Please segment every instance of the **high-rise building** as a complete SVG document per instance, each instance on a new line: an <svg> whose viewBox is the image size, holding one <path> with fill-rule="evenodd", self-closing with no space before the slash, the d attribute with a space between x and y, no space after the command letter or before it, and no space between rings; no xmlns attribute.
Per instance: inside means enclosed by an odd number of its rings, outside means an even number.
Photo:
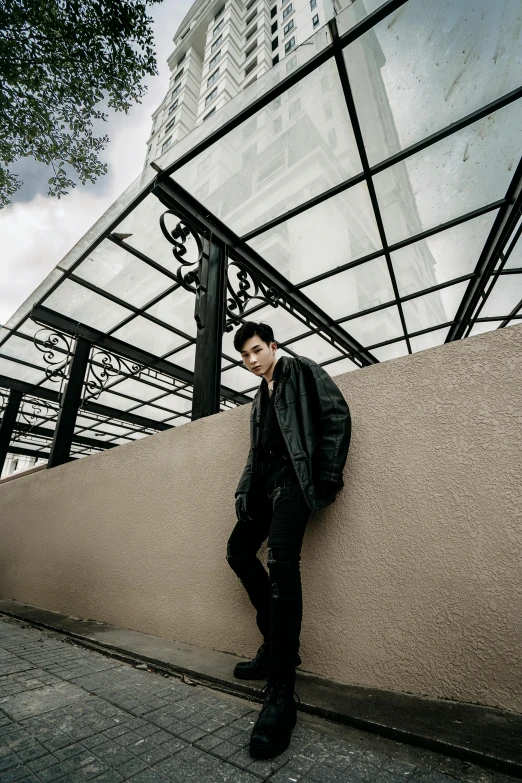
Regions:
<svg viewBox="0 0 522 783"><path fill-rule="evenodd" d="M174 35L174 49L168 60L171 73L167 94L154 114L145 163L147 165L207 118L243 89L255 81L307 39L334 14L335 0L216 0L196 0Z"/></svg>

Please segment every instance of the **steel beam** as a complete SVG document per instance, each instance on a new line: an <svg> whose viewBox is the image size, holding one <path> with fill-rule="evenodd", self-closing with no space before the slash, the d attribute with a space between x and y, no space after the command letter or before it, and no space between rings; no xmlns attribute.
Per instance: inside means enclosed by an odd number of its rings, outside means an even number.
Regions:
<svg viewBox="0 0 522 783"><path fill-rule="evenodd" d="M12 436L16 423L16 419L19 411L23 395L21 391L11 389L0 425L0 476L4 466Z"/></svg>
<svg viewBox="0 0 522 783"><path fill-rule="evenodd" d="M182 216L197 226L201 232L209 232L231 250L231 254L239 259L251 272L265 283L268 287L280 292L287 303L294 307L300 314L313 320L321 331L343 348L348 354L356 356L363 365L377 364L377 359L345 331L328 315L294 285L259 255L256 251L241 240L232 230L200 204L193 196L172 179L164 180L158 178L153 191L157 198L170 209L174 209Z"/></svg>
<svg viewBox="0 0 522 783"><path fill-rule="evenodd" d="M450 329L445 341L447 343L463 338L483 294L484 289L492 274L498 260L516 225L522 211L522 159L516 170L507 192L505 204L500 208L483 250L478 261L473 278L470 282L455 317L455 323Z"/></svg>
<svg viewBox="0 0 522 783"><path fill-rule="evenodd" d="M111 352L160 372L190 385L194 384L194 373L165 359L161 359L152 354L98 330L79 322L41 305L35 305L30 313L32 319L65 333L77 337L82 337L97 346L102 347ZM220 391L221 396L242 404L247 404L252 402L251 398L227 387L221 386Z"/></svg>
<svg viewBox="0 0 522 783"><path fill-rule="evenodd" d="M195 315L197 326L196 353L194 376L192 421L220 412L220 391L222 340L225 318L226 268L225 247L211 236L203 239L203 253L199 265L198 275L200 286L197 294Z"/></svg>
<svg viewBox="0 0 522 783"><path fill-rule="evenodd" d="M83 337L78 336L70 364L69 375L62 397L57 423L55 430L47 468L51 468L65 463L69 460L71 447L73 439L76 420L80 405L84 382L88 364L91 343Z"/></svg>

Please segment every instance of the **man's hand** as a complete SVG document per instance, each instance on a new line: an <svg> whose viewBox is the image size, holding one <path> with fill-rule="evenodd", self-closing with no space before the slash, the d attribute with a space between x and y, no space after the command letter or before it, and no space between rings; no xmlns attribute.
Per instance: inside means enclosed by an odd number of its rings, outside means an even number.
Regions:
<svg viewBox="0 0 522 783"><path fill-rule="evenodd" d="M247 507L248 503L248 497L247 493L239 493L236 498L235 506L236 510L236 514L238 521L243 522L250 521L251 517L248 513Z"/></svg>

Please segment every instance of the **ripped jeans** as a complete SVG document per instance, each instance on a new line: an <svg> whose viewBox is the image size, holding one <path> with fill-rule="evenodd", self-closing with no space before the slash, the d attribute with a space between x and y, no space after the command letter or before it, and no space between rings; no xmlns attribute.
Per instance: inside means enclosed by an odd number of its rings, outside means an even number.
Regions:
<svg viewBox="0 0 522 783"><path fill-rule="evenodd" d="M298 663L299 641L302 617L302 597L300 567L300 557L303 538L310 512L288 457L282 455L275 458L265 465L263 475L249 497L250 521L237 522L227 543L227 561L241 581L256 612L256 622L265 642L270 646L271 663L269 675L271 679L295 679L295 668ZM268 574L258 558L257 553L261 545L268 537Z"/></svg>

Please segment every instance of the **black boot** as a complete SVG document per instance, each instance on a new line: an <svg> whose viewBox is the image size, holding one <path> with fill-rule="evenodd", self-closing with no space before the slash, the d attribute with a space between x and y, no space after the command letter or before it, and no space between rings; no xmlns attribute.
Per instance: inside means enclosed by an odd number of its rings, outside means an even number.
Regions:
<svg viewBox="0 0 522 783"><path fill-rule="evenodd" d="M239 679L255 680L260 679L265 679L268 674L270 666L270 647L265 643L263 643L256 654L253 660L246 662L242 662L237 664L234 670L234 676Z"/></svg>
<svg viewBox="0 0 522 783"><path fill-rule="evenodd" d="M261 692L266 694L262 710L252 731L249 748L250 756L259 759L268 759L278 755L285 751L290 744L291 734L297 720L296 704L294 700L294 679L290 678L284 681L276 682L268 681L266 685ZM300 698L296 695L299 702Z"/></svg>
<svg viewBox="0 0 522 783"><path fill-rule="evenodd" d="M252 661L238 663L234 670L234 676L239 679L255 680L260 679L265 679L269 673L270 663L270 647L265 643L263 643ZM297 655L295 665L296 667L300 665L302 661L299 655Z"/></svg>

